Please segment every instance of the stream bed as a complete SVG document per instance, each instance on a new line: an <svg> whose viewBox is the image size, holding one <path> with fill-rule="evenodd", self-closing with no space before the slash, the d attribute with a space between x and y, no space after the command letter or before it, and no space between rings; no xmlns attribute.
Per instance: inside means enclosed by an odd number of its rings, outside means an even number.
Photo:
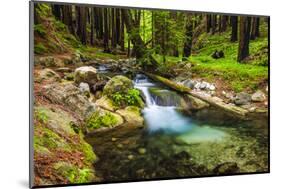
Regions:
<svg viewBox="0 0 281 189"><path fill-rule="evenodd" d="M86 136L86 139L92 146L99 159L95 166L96 174L105 182L139 180L173 178L215 175L223 175L239 173L268 172L268 124L267 119L259 119L248 121L229 120L225 117L220 115L220 111L213 111L206 109L186 114L180 107L183 100L177 93L166 88L157 83L150 80L145 75L137 74L134 79L135 87L141 91L145 99L146 105L142 112L145 122L145 126L130 132L123 133L119 135L115 133L122 132L122 128L111 133L92 135Z"/></svg>

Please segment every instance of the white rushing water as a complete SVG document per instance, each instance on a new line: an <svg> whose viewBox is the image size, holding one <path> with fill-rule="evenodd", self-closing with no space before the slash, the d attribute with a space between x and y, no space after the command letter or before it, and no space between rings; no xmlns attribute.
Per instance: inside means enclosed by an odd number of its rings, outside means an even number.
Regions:
<svg viewBox="0 0 281 189"><path fill-rule="evenodd" d="M152 83L146 76L138 73L134 81L134 87L142 91L143 95L145 96L146 106L143 111L144 118L147 126L148 132L151 133L159 132L160 131L166 134L177 134L182 139L186 142L203 142L212 140L219 140L225 136L225 133L219 130L211 128L212 127L199 126L192 121L192 119L184 115L177 110L176 104L170 103L166 103L172 105L166 106L162 106L158 104L150 93L149 90L150 87L156 87L156 84ZM169 90L164 89L160 89L159 91L165 93ZM173 93L170 91L173 96L178 94ZM168 98L164 100L168 100L172 98Z"/></svg>

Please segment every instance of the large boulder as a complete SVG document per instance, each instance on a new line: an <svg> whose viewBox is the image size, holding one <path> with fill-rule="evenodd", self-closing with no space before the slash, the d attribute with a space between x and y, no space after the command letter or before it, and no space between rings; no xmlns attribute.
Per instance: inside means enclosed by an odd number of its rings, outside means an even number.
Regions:
<svg viewBox="0 0 281 189"><path fill-rule="evenodd" d="M265 94L260 90L256 91L251 97L251 100L255 102L263 102L266 98Z"/></svg>
<svg viewBox="0 0 281 189"><path fill-rule="evenodd" d="M141 112L139 108L135 106L129 106L124 109L117 110L116 113L120 114L123 118L124 116L125 121L130 125L128 126L134 126L136 127L143 126L144 120L142 116L141 117Z"/></svg>
<svg viewBox="0 0 281 189"><path fill-rule="evenodd" d="M51 101L52 103L64 105L67 108L75 112L82 117L86 115L90 112L94 110L94 105L91 103L89 101L83 93L77 87L70 83L59 83L55 84L47 85L43 88L43 93L45 97Z"/></svg>
<svg viewBox="0 0 281 189"><path fill-rule="evenodd" d="M82 82L89 83L87 84L92 85L96 83L98 79L97 75L97 71L94 67L90 66L82 66L84 67L80 67L75 70L75 74L74 79L77 84L81 83Z"/></svg>
<svg viewBox="0 0 281 189"><path fill-rule="evenodd" d="M86 122L86 127L88 131L89 132L93 131L97 129L103 129L116 127L124 123L124 121L122 117L119 114L108 111L101 108L97 108L96 111L95 111L87 117Z"/></svg>
<svg viewBox="0 0 281 189"><path fill-rule="evenodd" d="M45 69L39 70L35 75L35 82L45 82L52 83L61 81L61 79L59 75L54 71L52 69L46 68Z"/></svg>
<svg viewBox="0 0 281 189"><path fill-rule="evenodd" d="M251 99L251 95L248 95L250 94L243 92L239 92L241 93L236 94L236 96L234 100L234 103L237 105L245 105L250 103Z"/></svg>
<svg viewBox="0 0 281 189"><path fill-rule="evenodd" d="M131 80L124 76L119 75L110 79L104 87L103 93L106 95L110 95L109 96L117 92L122 93L127 93L129 89L132 89L133 87L133 82Z"/></svg>

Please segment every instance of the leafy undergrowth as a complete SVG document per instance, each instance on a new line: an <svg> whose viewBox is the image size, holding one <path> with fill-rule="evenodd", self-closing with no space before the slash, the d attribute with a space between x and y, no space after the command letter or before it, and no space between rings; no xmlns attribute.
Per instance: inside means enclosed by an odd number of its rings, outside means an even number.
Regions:
<svg viewBox="0 0 281 189"><path fill-rule="evenodd" d="M34 181L35 185L62 184L78 183L93 182L97 179L93 170L92 164L96 161L96 157L90 145L84 141L82 133L76 123L76 120L66 112L55 107L50 107L45 105L43 106L35 106L34 117L34 159L35 179Z"/></svg>

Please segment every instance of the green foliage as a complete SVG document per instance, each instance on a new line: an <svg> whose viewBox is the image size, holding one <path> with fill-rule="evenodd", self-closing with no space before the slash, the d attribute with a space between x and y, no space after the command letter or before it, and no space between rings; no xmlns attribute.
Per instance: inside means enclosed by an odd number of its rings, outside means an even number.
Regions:
<svg viewBox="0 0 281 189"><path fill-rule="evenodd" d="M142 99L140 98L140 94L139 90L135 89L129 89L127 93L125 93L117 92L111 95L111 97L115 105L120 107L131 106L131 105L134 106L142 107L143 105Z"/></svg>
<svg viewBox="0 0 281 189"><path fill-rule="evenodd" d="M45 27L41 24L38 24L34 25L34 32L41 36L41 37L45 37L46 35L46 31Z"/></svg>
<svg viewBox="0 0 281 189"><path fill-rule="evenodd" d="M86 127L91 129L95 129L103 127L111 127L113 126L118 122L115 116L110 113L102 113L98 111L95 111L86 121Z"/></svg>
<svg viewBox="0 0 281 189"><path fill-rule="evenodd" d="M34 50L35 54L43 54L49 51L48 50L46 47L44 47L46 46L41 43L37 43L36 45L35 43Z"/></svg>

